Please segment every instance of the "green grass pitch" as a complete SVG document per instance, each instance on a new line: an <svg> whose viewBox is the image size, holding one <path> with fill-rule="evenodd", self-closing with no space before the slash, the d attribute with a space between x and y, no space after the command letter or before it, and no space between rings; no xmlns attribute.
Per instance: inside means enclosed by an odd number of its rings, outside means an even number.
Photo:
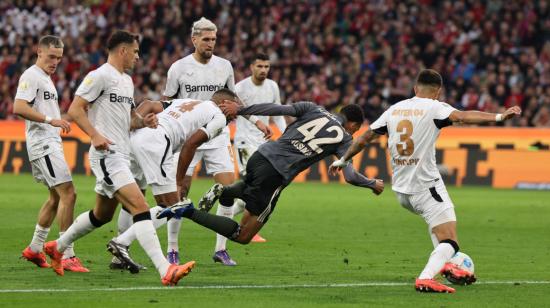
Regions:
<svg viewBox="0 0 550 308"><path fill-rule="evenodd" d="M229 269L211 261L215 239L213 233L189 221L183 222L180 240L184 260L195 259L197 263L196 269L175 288L162 287L158 274L137 243L132 246L133 257L150 268L137 275L108 269L110 258L104 246L116 232L115 220L76 242L75 249L78 255L90 269L90 273L66 273L64 277L57 277L51 269L40 269L28 262L19 259L20 253L30 241L39 208L47 195L46 189L33 181L31 175L0 175L0 181L0 261L0 302L3 307L82 307L169 306L205 307L222 305L228 307L363 307L367 306L448 307L538 307L550 305L550 192L502 190L474 187L448 188L457 211L460 246L475 262L478 283L466 287L458 286L456 294L422 294L414 291L414 279L422 269L432 248L426 226L420 217L413 215L399 206L390 188L378 197L363 189L337 184L324 185L317 183L293 184L284 191L269 222L261 232L269 242L244 246L233 243L228 243L228 250L239 265ZM75 176L75 183L78 193L75 216L92 208L95 200L92 177ZM211 184L211 180L198 180L193 183L191 196L195 201ZM164 248L167 239L164 226L158 233ZM53 226L49 239L57 238L57 226Z"/></svg>

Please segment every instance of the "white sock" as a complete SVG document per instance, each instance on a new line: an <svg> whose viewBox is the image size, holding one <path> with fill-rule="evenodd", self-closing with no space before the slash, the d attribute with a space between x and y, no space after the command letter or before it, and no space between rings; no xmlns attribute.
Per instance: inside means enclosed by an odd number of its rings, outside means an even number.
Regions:
<svg viewBox="0 0 550 308"><path fill-rule="evenodd" d="M171 252L172 250L177 251L179 251L179 246L178 241L179 233L182 221L182 219L170 219L167 223L167 240L168 244L167 248L167 252Z"/></svg>
<svg viewBox="0 0 550 308"><path fill-rule="evenodd" d="M94 230L96 227L91 223L89 215L91 213L88 211L81 214L75 219L73 223L64 233L57 241L57 247L58 251L63 252L75 241L80 238Z"/></svg>
<svg viewBox="0 0 550 308"><path fill-rule="evenodd" d="M455 251L452 245L448 243L439 243L436 247L431 254L427 264L424 269L420 274L419 279L433 279L439 272L443 267L446 262L454 255Z"/></svg>
<svg viewBox="0 0 550 308"><path fill-rule="evenodd" d="M246 203L241 199L235 199L233 206L233 214L234 216L239 214L243 212L244 212L245 207Z"/></svg>
<svg viewBox="0 0 550 308"><path fill-rule="evenodd" d="M128 246L136 239L135 227L133 225L121 234L116 238L116 242L123 245ZM166 218L160 219L156 219L156 217L157 213L163 209L163 208L159 206L156 206L152 208L151 207L150 211L154 228L157 229L166 223Z"/></svg>
<svg viewBox="0 0 550 308"><path fill-rule="evenodd" d="M143 220L135 223L133 225L137 239L142 247L154 264L159 273L161 278L165 276L170 265L166 259L162 251L161 246L156 233L155 229L151 220Z"/></svg>
<svg viewBox="0 0 550 308"><path fill-rule="evenodd" d="M63 254L63 259L67 259L71 258L75 256L74 247L74 243L70 243L70 244L65 250ZM65 232L59 232L59 237L62 237Z"/></svg>
<svg viewBox="0 0 550 308"><path fill-rule="evenodd" d="M220 204L218 204L216 215L231 218L233 218L233 207L227 207ZM216 234L216 239L215 252L226 249L227 238L219 234Z"/></svg>
<svg viewBox="0 0 550 308"><path fill-rule="evenodd" d="M47 238L50 228L46 228L41 226L38 224L36 224L35 229L33 236L33 237L29 246L32 251L36 253L40 252L43 250L43 246Z"/></svg>
<svg viewBox="0 0 550 308"><path fill-rule="evenodd" d="M121 207L119 214L117 223L118 233L119 235L123 233L130 228L133 224L133 219L132 215Z"/></svg>

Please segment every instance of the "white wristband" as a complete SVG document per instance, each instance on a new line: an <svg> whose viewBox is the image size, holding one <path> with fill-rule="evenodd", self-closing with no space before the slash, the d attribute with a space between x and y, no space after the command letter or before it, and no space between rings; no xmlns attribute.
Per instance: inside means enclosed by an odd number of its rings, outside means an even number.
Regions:
<svg viewBox="0 0 550 308"><path fill-rule="evenodd" d="M44 123L49 124L51 123L52 119L51 117L46 115L44 121Z"/></svg>
<svg viewBox="0 0 550 308"><path fill-rule="evenodd" d="M503 121L503 115L501 113L497 113L499 114L496 114L495 119L496 122L500 122Z"/></svg>

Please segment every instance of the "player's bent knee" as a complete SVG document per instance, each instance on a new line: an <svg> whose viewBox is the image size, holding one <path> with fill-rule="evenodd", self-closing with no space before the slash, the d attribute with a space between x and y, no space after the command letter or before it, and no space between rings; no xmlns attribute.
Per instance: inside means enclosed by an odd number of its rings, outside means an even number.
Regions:
<svg viewBox="0 0 550 308"><path fill-rule="evenodd" d="M459 250L459 246L457 242L451 239L445 239L439 242L441 243L445 243L450 244L453 248L456 254Z"/></svg>
<svg viewBox="0 0 550 308"><path fill-rule="evenodd" d="M95 216L95 215L91 209L89 212L89 218L91 223L94 227L98 228L107 223L111 221L112 217L101 217L101 219Z"/></svg>

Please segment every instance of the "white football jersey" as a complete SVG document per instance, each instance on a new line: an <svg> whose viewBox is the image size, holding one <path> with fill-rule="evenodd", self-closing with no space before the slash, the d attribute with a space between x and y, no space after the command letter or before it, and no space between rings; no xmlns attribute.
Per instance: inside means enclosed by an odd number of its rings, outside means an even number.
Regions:
<svg viewBox="0 0 550 308"><path fill-rule="evenodd" d="M134 86L131 77L125 73L121 73L108 63L105 63L97 69L88 73L78 88L75 94L81 97L90 103L89 107L88 116L91 123L98 132L115 144L109 145L109 150L129 158L130 148L129 142L131 119L131 111L135 106L133 97L134 91ZM92 145L89 152L90 158L102 158L110 151L97 151Z"/></svg>
<svg viewBox="0 0 550 308"><path fill-rule="evenodd" d="M54 119L61 119L58 101L57 91L49 75L36 65L34 65L24 71L20 78L15 99L20 99L28 102L32 108L41 113ZM31 161L49 154L55 151L63 151L60 133L61 129L46 123L25 120L27 152Z"/></svg>
<svg viewBox="0 0 550 308"><path fill-rule="evenodd" d="M245 106L266 103L270 103L281 104L278 84L271 79L265 79L261 85L255 85L253 82L251 76L239 82L236 86L236 92L239 97ZM239 116L236 121L236 131L234 139L234 142L237 147L241 144L251 145L256 148L265 143L264 134L252 123L244 117ZM280 116L272 117L282 134L286 128L284 117ZM269 116L257 116L264 124L269 125Z"/></svg>
<svg viewBox="0 0 550 308"><path fill-rule="evenodd" d="M168 97L182 98L191 98L203 101L210 100L213 94L218 90L225 88L235 91L234 73L231 63L227 60L213 55L206 65L196 61L192 54L173 63L168 72L167 80L164 95ZM229 135L229 129L225 128L221 135L202 145L199 149L209 149L229 146L230 142Z"/></svg>
<svg viewBox="0 0 550 308"><path fill-rule="evenodd" d="M400 193L413 194L429 189L435 179L439 179L440 175L436 166L435 151L435 144L441 128L452 124L448 118L451 113L456 109L445 103L436 100L414 97L413 98L401 101L388 108L369 128L380 134L387 132L388 136L388 144L393 172L392 183L392 189Z"/></svg>
<svg viewBox="0 0 550 308"><path fill-rule="evenodd" d="M176 99L162 112L157 115L159 120L159 126L163 128L171 142L173 151L175 153L179 152L186 141L191 136L199 129L204 131L207 135L209 140L213 139L223 131L227 123L225 116L213 101L204 101L193 99Z"/></svg>

